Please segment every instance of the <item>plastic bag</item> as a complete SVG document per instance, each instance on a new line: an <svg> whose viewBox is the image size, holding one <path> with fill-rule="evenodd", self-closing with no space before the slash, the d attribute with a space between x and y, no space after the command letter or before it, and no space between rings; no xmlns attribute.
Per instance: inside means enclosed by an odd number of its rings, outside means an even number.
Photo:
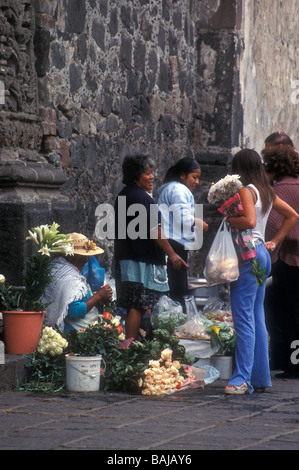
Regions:
<svg viewBox="0 0 299 470"><path fill-rule="evenodd" d="M193 319L198 315L198 310L195 301L194 296L190 295L186 295L188 296L184 296L184 300L186 309L186 313L188 320Z"/></svg>
<svg viewBox="0 0 299 470"><path fill-rule="evenodd" d="M232 326L233 326L233 320L230 306L225 306L224 302L219 299L214 297L210 297L207 301L203 309L203 313L204 317L212 322L217 321L224 322Z"/></svg>
<svg viewBox="0 0 299 470"><path fill-rule="evenodd" d="M151 324L154 329L160 328L164 329L165 328L169 331L173 332L176 327L180 325L186 321L186 316L183 312L181 304L171 299L167 296L163 295L155 305L152 310L151 319Z"/></svg>
<svg viewBox="0 0 299 470"><path fill-rule="evenodd" d="M209 340L210 336L206 333L205 318L202 314L197 308L194 297L192 296L186 296L184 297L186 308L186 322L182 325L177 327L175 333L176 336L183 339L194 339Z"/></svg>
<svg viewBox="0 0 299 470"><path fill-rule="evenodd" d="M223 219L222 223L221 223L206 259L204 270L204 276L210 284L218 284L235 281L239 276L238 257L232 240L231 231L227 226L226 219Z"/></svg>
<svg viewBox="0 0 299 470"><path fill-rule="evenodd" d="M89 257L87 262L84 266L81 272L82 275L86 277L87 281L91 288L93 292L97 291L98 290L103 286L105 277L105 269L100 266L97 260L94 256L90 256L92 257Z"/></svg>
<svg viewBox="0 0 299 470"><path fill-rule="evenodd" d="M206 327L204 322L200 321L200 319L194 319L196 318L193 319L188 321L182 325L176 328L175 334L178 338L182 339L199 340L210 340L210 336L206 331Z"/></svg>

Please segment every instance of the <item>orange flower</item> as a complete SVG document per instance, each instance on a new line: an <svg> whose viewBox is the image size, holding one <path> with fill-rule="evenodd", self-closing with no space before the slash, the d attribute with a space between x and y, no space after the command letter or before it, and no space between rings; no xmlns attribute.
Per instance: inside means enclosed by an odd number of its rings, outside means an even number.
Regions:
<svg viewBox="0 0 299 470"><path fill-rule="evenodd" d="M103 316L102 314L103 319L107 320L110 319L111 319L111 314L108 312L103 312Z"/></svg>
<svg viewBox="0 0 299 470"><path fill-rule="evenodd" d="M121 325L118 325L116 328L116 329L118 333L118 334L122 334L123 333L123 329Z"/></svg>

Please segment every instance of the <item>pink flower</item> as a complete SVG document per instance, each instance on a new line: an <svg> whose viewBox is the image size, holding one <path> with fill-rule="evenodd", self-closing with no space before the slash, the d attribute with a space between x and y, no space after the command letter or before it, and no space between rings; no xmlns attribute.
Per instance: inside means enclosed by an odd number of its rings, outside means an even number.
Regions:
<svg viewBox="0 0 299 470"><path fill-rule="evenodd" d="M133 336L132 338L127 339L119 346L123 349L125 349L129 347L130 345L134 340Z"/></svg>

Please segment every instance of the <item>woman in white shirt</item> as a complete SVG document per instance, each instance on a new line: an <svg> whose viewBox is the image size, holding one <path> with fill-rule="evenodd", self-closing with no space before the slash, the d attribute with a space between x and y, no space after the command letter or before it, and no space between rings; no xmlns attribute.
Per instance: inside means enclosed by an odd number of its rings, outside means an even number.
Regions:
<svg viewBox="0 0 299 470"><path fill-rule="evenodd" d="M231 306L237 340L235 353L236 367L234 372L225 389L226 394L240 394L251 393L255 390L262 390L266 387L271 386L267 332L265 324L264 309L265 283L262 287L257 285L255 276L251 272L251 263L249 259L239 265L240 274L239 279L231 284ZM299 216L290 206L276 196L270 184L258 153L250 149L244 149L237 153L232 160L232 174L239 174L243 185L239 192L244 211L244 216L228 218L229 224L240 229L252 229L256 248L256 257L268 278L271 267L271 263L268 251L272 252L296 223ZM265 229L269 214L272 208L284 217L282 224L272 240L266 243L264 241Z"/></svg>

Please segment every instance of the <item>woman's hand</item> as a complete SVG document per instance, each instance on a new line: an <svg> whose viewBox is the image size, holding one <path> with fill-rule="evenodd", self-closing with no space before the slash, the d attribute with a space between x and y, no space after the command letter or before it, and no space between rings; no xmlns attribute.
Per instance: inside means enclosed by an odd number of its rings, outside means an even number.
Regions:
<svg viewBox="0 0 299 470"><path fill-rule="evenodd" d="M183 264L186 268L190 267L186 263L179 255L174 252L173 253L168 255L170 260L172 264L174 269L179 270Z"/></svg>
<svg viewBox="0 0 299 470"><path fill-rule="evenodd" d="M277 246L275 242L271 241L267 241L269 242L265 242L265 246L267 250L271 253L275 250Z"/></svg>
<svg viewBox="0 0 299 470"><path fill-rule="evenodd" d="M94 295L87 300L85 301L87 309L87 313L88 312L94 307L99 304L99 305L103 305L112 301L113 299L113 293L112 288L108 285L103 285L99 290L94 293Z"/></svg>
<svg viewBox="0 0 299 470"><path fill-rule="evenodd" d="M201 232L205 233L207 232L209 227L207 223L202 220L198 218L195 218L195 228L198 232L203 231Z"/></svg>
<svg viewBox="0 0 299 470"><path fill-rule="evenodd" d="M97 291L96 291L93 297L95 297L96 303L101 304L108 303L106 302L111 302L113 298L113 292L111 287L108 284L103 286Z"/></svg>

